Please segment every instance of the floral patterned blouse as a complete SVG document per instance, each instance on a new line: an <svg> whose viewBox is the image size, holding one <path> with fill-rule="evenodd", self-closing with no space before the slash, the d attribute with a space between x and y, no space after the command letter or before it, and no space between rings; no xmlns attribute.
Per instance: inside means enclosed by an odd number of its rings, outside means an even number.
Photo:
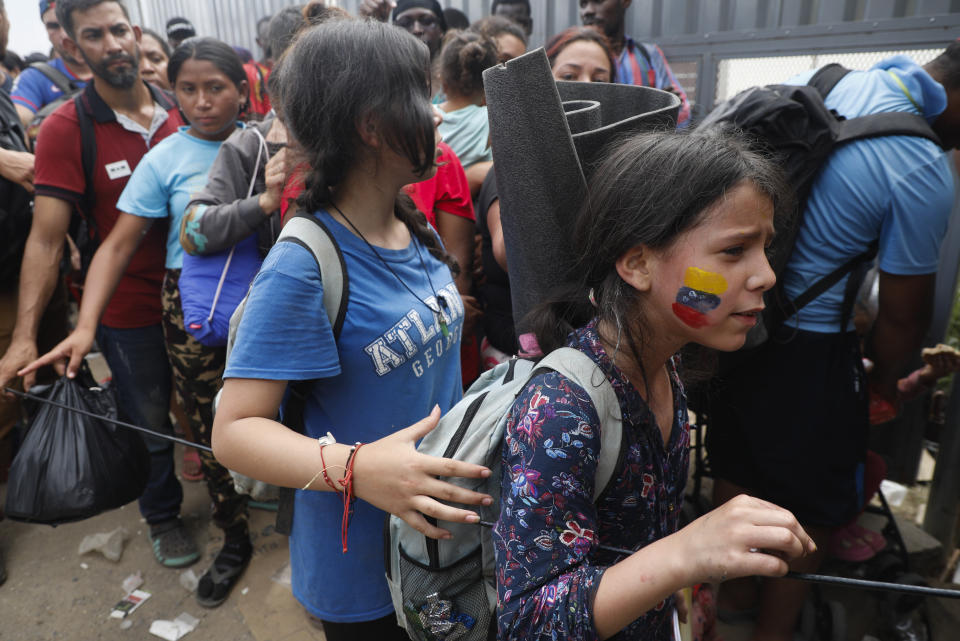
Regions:
<svg viewBox="0 0 960 641"><path fill-rule="evenodd" d="M635 550L677 531L689 461L689 430L684 392L678 376L676 358L669 365L674 402L673 422L667 446L646 402L613 363L600 344L594 321L569 336L568 344L586 353L598 364L614 387L623 417L622 463L596 504L592 501L600 444L600 420L585 390L555 371L535 376L517 399L508 417L503 452L501 511L494 532L498 596L497 619L500 639L597 640L592 613L593 598L604 570L625 557L596 547L600 545ZM672 636L672 596L619 632L614 639L670 640Z"/></svg>

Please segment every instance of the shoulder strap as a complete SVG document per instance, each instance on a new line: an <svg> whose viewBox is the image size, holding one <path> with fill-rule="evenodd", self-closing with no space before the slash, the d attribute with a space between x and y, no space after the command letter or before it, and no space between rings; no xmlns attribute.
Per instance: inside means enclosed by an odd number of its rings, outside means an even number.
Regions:
<svg viewBox="0 0 960 641"><path fill-rule="evenodd" d="M816 89L824 100L840 80L850 72L850 70L837 63L831 63L819 69L811 78L807 84Z"/></svg>
<svg viewBox="0 0 960 641"><path fill-rule="evenodd" d="M344 257L328 228L312 214L296 213L284 226L276 242L286 241L299 244L310 251L315 257L320 271L323 284L323 303L332 327L335 339L339 338L345 319L349 288L349 284Z"/></svg>
<svg viewBox="0 0 960 641"><path fill-rule="evenodd" d="M94 180L97 152L97 147L93 121L88 113L83 99L85 92L80 92L73 99L77 115L81 140L81 159L85 182L85 188L80 203L80 208L88 223L92 228L96 229L93 211L95 200Z"/></svg>
<svg viewBox="0 0 960 641"><path fill-rule="evenodd" d="M848 119L841 117L836 145L856 140L874 137L897 135L915 136L928 139L942 147L941 140L922 116L907 112L883 112ZM836 63L831 63L818 70L808 82L808 86L815 88L824 100L840 80L851 71Z"/></svg>
<svg viewBox="0 0 960 641"><path fill-rule="evenodd" d="M53 82L62 93L67 94L74 92L78 89L77 84L65 74L51 65L45 62L36 62L29 65L30 68L35 68L46 76L49 80Z"/></svg>
<svg viewBox="0 0 960 641"><path fill-rule="evenodd" d="M878 245L876 241L870 245L866 251L851 258L814 283L789 303L787 309L776 308L773 312L771 327L776 328L808 304L835 285L845 276L855 271L863 265L867 264L875 258L878 252ZM854 300L850 296L848 291L844 299L843 308L841 312L841 331L845 331ZM852 294L855 298L856 291Z"/></svg>
<svg viewBox="0 0 960 641"><path fill-rule="evenodd" d="M538 368L547 368L557 371L583 387L590 397L600 419L601 450L599 455L593 497L593 501L597 500L606 488L613 476L620 454L622 439L622 419L619 403L614 390L606 376L589 356L574 348L564 347L553 351L538 363Z"/></svg>
<svg viewBox="0 0 960 641"><path fill-rule="evenodd" d="M168 111L177 106L177 104L173 94L148 83L146 83L154 99L163 109Z"/></svg>
<svg viewBox="0 0 960 641"><path fill-rule="evenodd" d="M908 112L885 112L866 115L845 120L840 123L839 132L836 142L838 144L873 137L900 135L920 137L931 141L942 147L942 141L922 116Z"/></svg>

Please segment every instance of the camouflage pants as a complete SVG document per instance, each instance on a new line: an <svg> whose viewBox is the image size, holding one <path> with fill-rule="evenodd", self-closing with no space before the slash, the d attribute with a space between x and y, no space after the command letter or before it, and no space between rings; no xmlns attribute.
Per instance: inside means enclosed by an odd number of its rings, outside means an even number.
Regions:
<svg viewBox="0 0 960 641"><path fill-rule="evenodd" d="M221 386L226 354L226 347L207 347L185 331L178 283L180 269L167 269L162 291L163 327L168 357L173 371L177 399L184 411L195 439L203 445L210 446L213 420L213 401ZM214 457L212 453L200 450L202 472L213 504L213 520L218 527L225 529L247 521L246 496L235 491L231 475Z"/></svg>

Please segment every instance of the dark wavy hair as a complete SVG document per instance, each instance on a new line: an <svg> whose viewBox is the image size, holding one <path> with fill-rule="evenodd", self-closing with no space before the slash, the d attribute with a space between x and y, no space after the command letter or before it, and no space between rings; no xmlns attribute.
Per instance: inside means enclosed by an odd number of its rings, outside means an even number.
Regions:
<svg viewBox="0 0 960 641"><path fill-rule="evenodd" d="M745 181L772 200L777 224L791 217L794 198L779 168L770 158L752 149L747 141L735 135L710 132L659 132L637 134L612 144L592 177L588 196L577 217L571 236L575 261L567 280L568 285L549 301L533 309L526 318L545 354L564 344L568 333L588 323L595 316L622 333L620 341L637 363L641 364L645 322L638 292L622 280L616 269L616 261L628 250L639 245L667 251L685 233L702 222L722 196ZM587 298L593 289L596 307Z"/></svg>
<svg viewBox="0 0 960 641"><path fill-rule="evenodd" d="M574 26L556 34L547 42L545 49L551 68L553 67L557 57L566 47L575 42L580 41L592 42L598 45L603 49L610 64L610 82L616 82L617 62L608 38L602 33L590 27Z"/></svg>
<svg viewBox="0 0 960 641"><path fill-rule="evenodd" d="M469 97L483 93L483 70L498 64L498 49L496 43L486 36L474 31L449 31L444 39L438 62L441 80L446 93Z"/></svg>
<svg viewBox="0 0 960 641"><path fill-rule="evenodd" d="M416 173L423 175L434 166L435 138L429 81L430 55L427 46L403 29L374 20L342 19L321 24L304 31L288 50L279 69L280 79L281 112L288 129L309 167L304 191L296 203L305 211L315 211L332 203L332 191L354 166L364 145L357 127L367 115L375 115L388 146L409 160ZM458 269L454 260L446 254L422 213L416 210L409 197L400 193L395 204L394 213L430 251L432 255L448 264L456 275Z"/></svg>

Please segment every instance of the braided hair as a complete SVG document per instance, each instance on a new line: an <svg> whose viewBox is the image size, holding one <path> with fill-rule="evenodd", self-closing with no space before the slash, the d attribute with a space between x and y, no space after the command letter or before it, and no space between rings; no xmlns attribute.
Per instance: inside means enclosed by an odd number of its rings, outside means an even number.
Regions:
<svg viewBox="0 0 960 641"><path fill-rule="evenodd" d="M435 139L433 116L429 100L429 52L423 43L405 31L377 21L343 19L321 24L304 31L287 53L280 69L282 111L287 125L309 167L304 183L306 187L296 203L305 211L316 211L333 203L333 192L356 163L364 145L355 125L368 114L375 114L386 135L385 144L410 160L416 174L424 176L434 167ZM448 265L455 276L459 272L456 261L445 252L436 234L408 196L399 192L394 205L394 214L435 258Z"/></svg>

